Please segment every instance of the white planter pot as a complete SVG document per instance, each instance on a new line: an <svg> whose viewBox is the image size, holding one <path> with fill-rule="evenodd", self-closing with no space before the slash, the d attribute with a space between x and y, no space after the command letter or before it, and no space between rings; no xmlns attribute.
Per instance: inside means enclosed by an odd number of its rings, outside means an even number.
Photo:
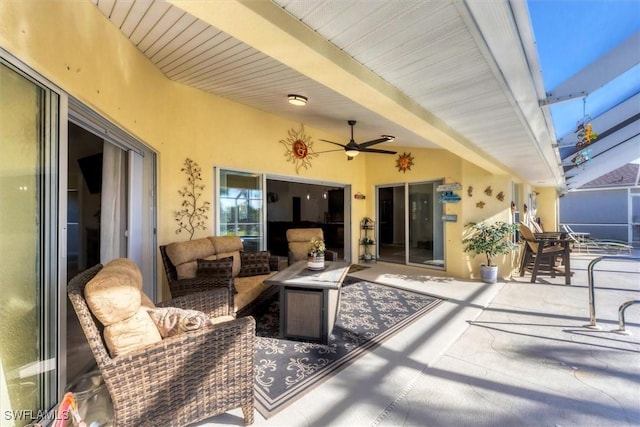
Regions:
<svg viewBox="0 0 640 427"><path fill-rule="evenodd" d="M307 268L310 270L323 270L325 267L325 262L324 253L323 255L309 256L308 257L307 264Z"/></svg>
<svg viewBox="0 0 640 427"><path fill-rule="evenodd" d="M498 266L493 265L489 266L482 264L480 268L480 276L482 281L486 283L497 283Z"/></svg>

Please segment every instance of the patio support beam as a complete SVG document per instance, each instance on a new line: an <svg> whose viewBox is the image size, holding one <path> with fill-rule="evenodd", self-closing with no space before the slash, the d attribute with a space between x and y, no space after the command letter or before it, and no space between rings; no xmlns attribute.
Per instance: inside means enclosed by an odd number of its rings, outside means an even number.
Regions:
<svg viewBox="0 0 640 427"><path fill-rule="evenodd" d="M560 84L548 94L546 99L540 101L541 106L551 105L551 104L583 98L603 86L617 77L640 63L640 31L633 34L623 42L604 55L575 74L571 77Z"/></svg>

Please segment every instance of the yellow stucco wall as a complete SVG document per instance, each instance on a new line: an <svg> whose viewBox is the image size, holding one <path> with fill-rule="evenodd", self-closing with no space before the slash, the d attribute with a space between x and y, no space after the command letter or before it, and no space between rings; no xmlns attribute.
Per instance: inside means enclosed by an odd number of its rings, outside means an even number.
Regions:
<svg viewBox="0 0 640 427"><path fill-rule="evenodd" d="M533 190L537 193L537 216L539 218L544 231L561 231L559 228L559 201L556 190L553 188L541 188L537 187Z"/></svg>
<svg viewBox="0 0 640 427"><path fill-rule="evenodd" d="M286 162L280 140L286 138L288 129L298 128L300 124L170 81L147 59L88 1L28 1L0 1L0 45L61 88L136 137L158 153L158 244L164 244L184 237L176 236L172 212L180 207L181 199L177 190L185 183L185 176L180 170L186 157L191 158L202 167L206 199L212 201L213 166L290 176L296 176L294 164ZM415 158L415 168L403 175L395 169L393 157L378 155L360 156L347 164L340 153L323 154L313 160L311 169L300 169L300 177L353 185L353 193L360 192L367 194L365 203L352 203L352 255L357 258L358 224L363 216L374 217L374 189L377 184L442 179L446 182L460 182L463 186L461 204L446 204L446 214L458 214L458 222L446 224L446 257L448 273L467 278L470 270L477 271L477 261L467 262L460 242L464 224L486 218L508 218L510 198L510 177L496 177L445 151L407 148ZM345 135L331 135L307 125L306 132L315 142L319 139L342 140ZM494 189L494 197L486 199L484 210L475 206L488 184ZM506 195L503 203L494 198L500 190ZM471 184L476 190L470 199L465 191ZM211 214L209 228L194 237L211 234ZM158 278L165 276L159 269Z"/></svg>

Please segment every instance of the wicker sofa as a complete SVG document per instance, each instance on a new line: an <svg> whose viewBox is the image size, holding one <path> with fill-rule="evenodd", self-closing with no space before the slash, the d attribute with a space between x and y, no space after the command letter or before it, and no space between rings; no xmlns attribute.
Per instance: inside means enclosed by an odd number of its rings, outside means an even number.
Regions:
<svg viewBox="0 0 640 427"><path fill-rule="evenodd" d="M98 265L79 274L68 283L68 294L110 395L114 411L114 424L120 427L150 425L185 426L238 407L242 408L246 426L254 422L253 402L255 322L251 316L234 319L229 305L228 288L221 288L180 297L155 306L141 291L142 278L133 261L118 258L104 266ZM152 320L152 312L173 313L186 310L195 310L208 321L198 325L181 321L174 323L184 329L165 336L162 329Z"/></svg>
<svg viewBox="0 0 640 427"><path fill-rule="evenodd" d="M263 282L277 272L287 267L288 263L285 257L271 256L268 251L256 252L245 252L242 241L238 236L211 236L188 241L170 243L160 247L161 254L172 298L219 287L229 287L230 305L238 316L249 314L254 307L275 290ZM229 264L211 262L229 259Z"/></svg>

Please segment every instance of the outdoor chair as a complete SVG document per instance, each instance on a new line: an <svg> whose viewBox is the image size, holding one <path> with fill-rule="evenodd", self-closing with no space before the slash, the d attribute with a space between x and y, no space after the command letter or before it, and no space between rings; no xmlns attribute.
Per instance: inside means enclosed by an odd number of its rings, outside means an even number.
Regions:
<svg viewBox="0 0 640 427"><path fill-rule="evenodd" d="M308 253L312 238L319 238L324 240L323 230L320 228L298 228L294 229L289 229L286 231L286 235L288 246L288 261L289 265L293 264L294 262L307 259ZM335 251L325 250L325 260L330 261L338 261L338 253Z"/></svg>
<svg viewBox="0 0 640 427"><path fill-rule="evenodd" d="M566 239L567 235L566 231L546 231L541 227L539 223L535 221L531 221L529 229L533 232L535 237L539 239ZM526 224L520 223L526 226Z"/></svg>
<svg viewBox="0 0 640 427"><path fill-rule="evenodd" d="M564 271L566 285L571 283L570 256L569 239L553 238L539 238L525 225L520 223L520 234L524 242L523 254L520 267L520 277L524 276L525 272L531 272L531 282L534 283L539 275L549 275L556 278L557 273Z"/></svg>
<svg viewBox="0 0 640 427"><path fill-rule="evenodd" d="M632 255L633 246L621 241L596 239L590 236L590 233L584 232L576 232L568 225L564 224L563 227L572 243L572 246L581 252L583 248L584 248L588 254L591 250L603 252L618 252L625 251Z"/></svg>
<svg viewBox="0 0 640 427"><path fill-rule="evenodd" d="M229 314L228 289L222 288L177 298L155 306L141 294L142 306L154 308L171 307L202 311L211 319L225 317L223 322L211 325L205 323L200 328L165 337L127 352L113 354L113 341L106 341L103 333L106 329L98 318L104 319L104 312L113 311L114 305L106 304L97 310L92 294L85 298L85 286L103 269L102 265L96 265L73 278L68 285L68 294L112 400L115 419L113 424L119 427L152 425L161 426L184 426L238 408L242 408L245 425L253 424L255 320L251 317L233 319ZM114 285L119 288L126 287L131 292L131 283L135 281L127 277ZM119 270L109 280L123 276ZM141 333L129 342L143 338ZM124 305L129 304L130 299L122 301Z"/></svg>

